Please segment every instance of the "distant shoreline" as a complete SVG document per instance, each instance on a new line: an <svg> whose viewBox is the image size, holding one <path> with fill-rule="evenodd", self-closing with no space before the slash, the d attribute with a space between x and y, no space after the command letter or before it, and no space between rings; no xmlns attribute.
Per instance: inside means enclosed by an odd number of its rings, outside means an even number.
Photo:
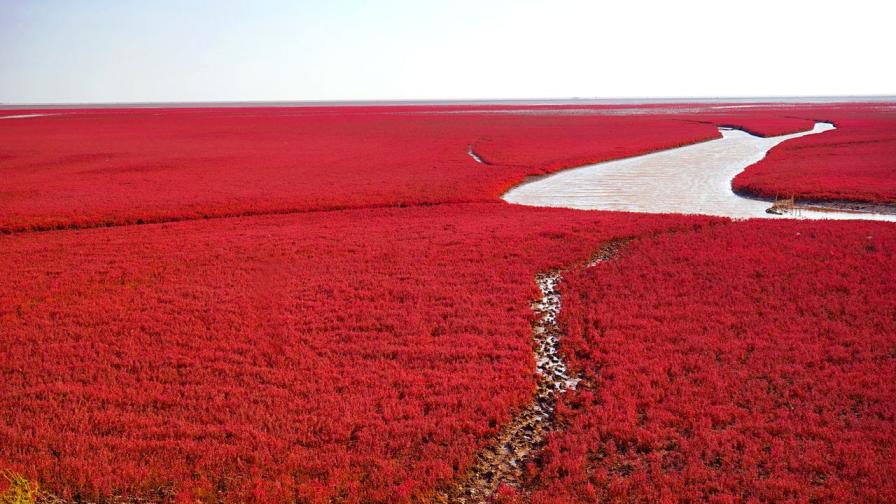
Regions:
<svg viewBox="0 0 896 504"><path fill-rule="evenodd" d="M286 101L214 101L192 102L118 102L96 103L0 103L0 109L12 110L21 109L149 108L218 108L259 107L303 107L378 106L439 106L488 105L529 106L552 105L608 105L671 104L718 104L722 103L743 104L783 103L790 104L841 103L879 103L896 102L896 95L870 95L868 96L837 96L777 97L773 96L759 97L705 97L683 98L581 98L559 99L482 99L460 100L368 100L320 101L308 100Z"/></svg>

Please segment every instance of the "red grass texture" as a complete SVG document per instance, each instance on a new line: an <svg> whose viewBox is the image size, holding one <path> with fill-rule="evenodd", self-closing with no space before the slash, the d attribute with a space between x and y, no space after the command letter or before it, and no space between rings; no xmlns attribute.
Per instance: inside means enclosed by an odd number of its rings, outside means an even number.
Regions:
<svg viewBox="0 0 896 504"><path fill-rule="evenodd" d="M802 108L791 106L783 110L776 107L751 107L743 109L720 109L717 105L708 109L686 115L677 116L684 120L711 124L717 126L733 127L761 137L770 137L810 130L814 127L815 121L810 118L795 117L790 115L800 112Z"/></svg>
<svg viewBox="0 0 896 504"><path fill-rule="evenodd" d="M304 109L173 109L60 111L59 115L15 120L0 120L0 174L5 182L0 193L0 231L42 230L63 227L84 227L203 218L381 206L401 206L454 202L492 201L528 175L578 164L632 155L718 137L714 126L647 116L603 116L502 113L475 114L449 110L380 110L376 108ZM485 156L501 166L484 166L468 156L469 145L487 145ZM512 153L528 144L522 156Z"/></svg>
<svg viewBox="0 0 896 504"><path fill-rule="evenodd" d="M672 148L720 137L714 124L679 121L659 116L550 115L529 117L523 114L522 118L510 116L505 118L513 123L524 125L524 129L515 129L520 134L496 136L486 133L478 136L472 146L476 154L488 164L532 168L527 174L539 175L566 168L584 165ZM675 135L670 135L669 127L678 130Z"/></svg>
<svg viewBox="0 0 896 504"><path fill-rule="evenodd" d="M565 168L620 158L717 138L716 124L733 124L764 135L810 129L812 121L782 117L783 111L762 109L739 112L679 112L651 107L652 115L628 108L505 109L476 112L476 108L370 107L366 108L315 108L70 110L48 111L54 115L14 120L0 120L0 174L5 182L0 194L0 232L76 228L221 217L371 207L491 201L524 178ZM470 147L491 166L483 166L467 154Z"/></svg>
<svg viewBox="0 0 896 504"><path fill-rule="evenodd" d="M531 399L535 384L529 302L537 296L534 273L587 258L606 240L707 220L522 208L498 203L310 213L0 236L0 265L6 276L0 287L0 464L26 475L62 498L92 500L118 495L162 500L165 495L195 498L212 496L230 501L390 502L424 498L459 475L479 449Z"/></svg>
<svg viewBox="0 0 896 504"><path fill-rule="evenodd" d="M786 142L773 149L764 160L750 167L734 179L733 187L736 192L769 198L795 196L799 199L830 201L851 201L880 204L896 205L896 108L876 106L858 106L854 107L834 107L814 112L819 119L833 122L838 128L818 135L812 135Z"/></svg>
<svg viewBox="0 0 896 504"><path fill-rule="evenodd" d="M688 107L503 108L456 107L77 110L44 117L0 120L0 352L0 469L20 472L52 493L72 501L129 498L240 501L383 502L426 500L463 473L479 450L531 399L535 384L529 302L538 296L534 273L583 261L608 240L682 228L681 234L633 242L620 259L567 277L562 316L571 336L563 344L573 367L590 374L590 384L560 406L561 421L539 464L529 471L535 499L656 498L892 498L893 400L894 227L888 224L759 222L724 224L718 219L525 208L496 201L499 194L528 175L715 138L718 122L772 135L811 127L811 120L832 117L845 132L877 119L839 109L715 109ZM471 145L490 165L479 164L466 153Z"/></svg>
<svg viewBox="0 0 896 504"><path fill-rule="evenodd" d="M569 332L562 345L574 368L589 373L593 387L568 396L560 412L567 429L552 436L542 455L540 467L532 467L530 483L539 489L532 502L578 501L587 502L752 502L893 502L896 498L896 458L896 296L896 233L892 224L859 222L776 222L747 221L632 242L616 260L567 275L562 322Z"/></svg>

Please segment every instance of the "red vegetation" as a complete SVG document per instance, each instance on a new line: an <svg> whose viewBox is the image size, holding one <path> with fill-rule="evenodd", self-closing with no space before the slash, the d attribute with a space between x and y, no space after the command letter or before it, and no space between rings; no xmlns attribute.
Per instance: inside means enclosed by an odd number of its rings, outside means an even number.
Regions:
<svg viewBox="0 0 896 504"><path fill-rule="evenodd" d="M836 130L792 140L773 149L764 160L750 167L733 180L734 191L770 198L795 196L799 199L820 200L842 200L895 205L896 201L896 108L865 107L836 107L815 112L820 119L831 121L837 126Z"/></svg>
<svg viewBox="0 0 896 504"><path fill-rule="evenodd" d="M483 134L472 144L476 154L488 164L522 166L535 169L529 173L541 174L571 167L584 165L672 148L720 137L716 125L686 121L677 121L659 116L621 116L579 115L527 116L509 118L519 134L498 136ZM676 131L676 135L670 135L670 128Z"/></svg>
<svg viewBox="0 0 896 504"><path fill-rule="evenodd" d="M165 109L49 111L58 115L0 121L0 173L5 183L0 195L0 232L55 229L319 210L459 202L491 201L527 176L718 138L716 124L734 124L760 134L777 134L811 128L812 121L783 117L780 111L763 109L723 113L673 112L644 115L628 108L562 108L558 111L508 109L479 114L462 108L417 107L354 108ZM476 163L467 153L470 145L491 167Z"/></svg>
<svg viewBox="0 0 896 504"><path fill-rule="evenodd" d="M638 234L682 223L706 220L521 208L497 203L313 213L0 236L0 264L7 275L0 287L0 383L0 461L63 497L94 499L116 494L154 497L161 493L214 494L232 501L306 499L387 502L424 495L453 478L472 461L472 455L531 398L535 386L528 301L536 297L535 272L583 259L612 237Z"/></svg>
<svg viewBox="0 0 896 504"><path fill-rule="evenodd" d="M539 492L534 500L624 501L893 502L896 497L896 460L896 296L896 233L892 224L853 222L774 222L752 221L706 228L695 233L668 234L630 244L617 260L566 276L562 321L569 334L562 344L575 368L589 373L594 388L568 397L561 414L568 427L552 437L531 477Z"/></svg>
<svg viewBox="0 0 896 504"><path fill-rule="evenodd" d="M776 136L811 130L816 121L808 118L793 117L789 115L799 111L800 107L789 107L783 110L775 107L750 107L744 108L725 108L718 110L716 106L709 110L686 116L681 119L740 129L757 136L767 137Z"/></svg>
<svg viewBox="0 0 896 504"><path fill-rule="evenodd" d="M377 109L199 109L193 110L71 111L55 116L0 121L0 174L5 182L0 197L0 232L181 220L213 216L231 216L381 206L399 206L453 202L492 201L524 177L586 161L594 162L717 137L714 126L641 116L621 117L505 113L473 114L445 111L382 112ZM468 156L468 147L478 140L485 142L495 163L520 165L484 167ZM524 159L508 154L526 144Z"/></svg>
<svg viewBox="0 0 896 504"><path fill-rule="evenodd" d="M537 296L534 273L584 260L608 240L682 228L689 232L633 243L620 260L568 276L562 317L571 334L563 343L574 368L590 373L595 390L577 392L560 409L567 431L554 434L539 467L530 468L535 500L652 497L893 497L892 471L893 417L893 225L765 222L728 224L716 219L524 208L495 201L499 194L528 175L717 137L716 124L734 125L765 135L810 128L812 120L833 117L844 132L865 128L861 114L802 107L717 110L690 104L682 107L447 107L82 110L0 123L0 268L0 468L18 471L63 498L103 500L114 496L242 501L389 502L427 499L463 472L479 449L531 398L534 387L529 301ZM479 164L466 153L471 144L490 165ZM499 498L513 501L519 493L506 487ZM35 233L31 230L120 226Z"/></svg>

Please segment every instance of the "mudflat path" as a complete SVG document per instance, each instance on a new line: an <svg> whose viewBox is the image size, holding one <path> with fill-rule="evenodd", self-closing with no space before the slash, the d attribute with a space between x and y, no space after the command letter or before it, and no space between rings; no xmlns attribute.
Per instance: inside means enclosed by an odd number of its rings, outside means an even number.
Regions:
<svg viewBox="0 0 896 504"><path fill-rule="evenodd" d="M546 435L555 429L555 414L558 395L576 389L582 379L570 373L560 351L560 343L563 333L557 320L562 306L559 285L562 280L562 270L552 270L537 274L534 280L543 295L530 306L537 320L533 323L533 343L538 381L535 397L527 407L516 414L510 423L504 427L485 449L481 451L467 473L434 499L439 503L478 504L488 502L502 484L520 489L525 463L538 453L544 444ZM615 240L607 243L582 266L588 268L612 259L627 240Z"/></svg>

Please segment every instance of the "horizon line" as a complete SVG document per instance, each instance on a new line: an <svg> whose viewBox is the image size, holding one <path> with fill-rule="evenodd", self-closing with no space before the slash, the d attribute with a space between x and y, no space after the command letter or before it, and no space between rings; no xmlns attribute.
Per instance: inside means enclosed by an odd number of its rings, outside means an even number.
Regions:
<svg viewBox="0 0 896 504"><path fill-rule="evenodd" d="M10 109L25 108L110 108L114 107L135 108L186 108L191 106L206 107L229 107L252 106L268 107L289 106L303 107L326 106L385 106L396 105L400 106L417 105L501 105L506 104L529 105L608 105L682 103L806 103L842 100L854 102L861 100L872 102L896 101L896 95L866 94L855 94L851 95L812 95L702 96L632 97L628 98L612 97L525 98L426 99L316 100L219 100L197 101L160 101L58 102L0 102L0 108Z"/></svg>

